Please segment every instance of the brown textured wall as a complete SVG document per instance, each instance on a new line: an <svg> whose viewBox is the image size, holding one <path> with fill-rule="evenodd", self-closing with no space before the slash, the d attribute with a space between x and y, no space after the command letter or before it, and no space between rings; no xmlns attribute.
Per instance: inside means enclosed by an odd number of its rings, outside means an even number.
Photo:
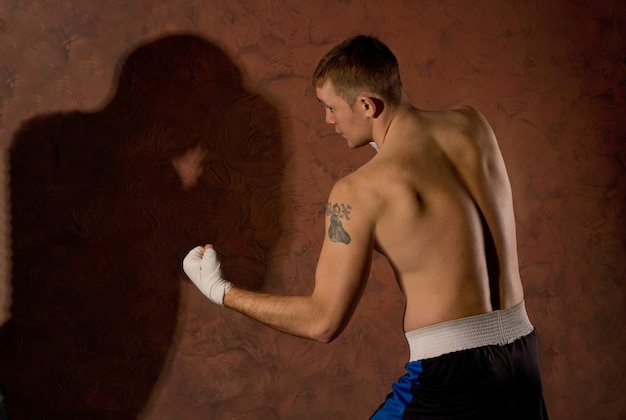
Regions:
<svg viewBox="0 0 626 420"><path fill-rule="evenodd" d="M323 234L323 205L333 181L362 164L374 151L351 151L327 127L308 80L320 56L338 41L357 33L377 34L397 52L407 91L416 105L433 110L468 103L480 109L493 124L509 168L516 202L521 266L530 316L538 329L546 399L553 419L626 417L625 309L624 304L626 187L625 174L626 3L619 1L389 1L385 2L309 0L27 1L9 0L0 2L0 107L1 193L0 382L6 390L11 418L205 418L286 419L365 418L378 406L402 371L408 354L401 328L402 300L384 260L377 258L362 302L342 336L330 344L318 344L276 332L209 303L183 276L179 261L189 248L205 240L217 242L229 278L253 288L291 294L309 291Z"/></svg>

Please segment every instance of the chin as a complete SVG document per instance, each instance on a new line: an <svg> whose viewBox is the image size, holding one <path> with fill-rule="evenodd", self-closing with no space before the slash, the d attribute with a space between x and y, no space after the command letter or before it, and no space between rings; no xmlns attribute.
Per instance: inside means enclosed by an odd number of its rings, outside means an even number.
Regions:
<svg viewBox="0 0 626 420"><path fill-rule="evenodd" d="M368 141L362 142L364 141L360 141L358 142L348 142L350 147L350 148L355 149L363 147L369 145L370 142Z"/></svg>

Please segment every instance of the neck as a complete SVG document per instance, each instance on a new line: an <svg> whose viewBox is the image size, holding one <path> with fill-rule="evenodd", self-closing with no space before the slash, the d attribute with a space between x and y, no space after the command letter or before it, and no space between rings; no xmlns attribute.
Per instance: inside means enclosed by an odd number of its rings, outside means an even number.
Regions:
<svg viewBox="0 0 626 420"><path fill-rule="evenodd" d="M383 114L374 127L373 134L373 141L375 142L379 149L383 147L388 138L389 133L399 118L400 120L403 114L410 108L410 104L406 103L403 103L392 110L389 110L387 115Z"/></svg>
<svg viewBox="0 0 626 420"><path fill-rule="evenodd" d="M390 128L396 116L396 112L390 116L390 117L386 123L386 126L384 127L384 131L382 131L382 137L380 141L380 147L382 147L385 142L386 139Z"/></svg>

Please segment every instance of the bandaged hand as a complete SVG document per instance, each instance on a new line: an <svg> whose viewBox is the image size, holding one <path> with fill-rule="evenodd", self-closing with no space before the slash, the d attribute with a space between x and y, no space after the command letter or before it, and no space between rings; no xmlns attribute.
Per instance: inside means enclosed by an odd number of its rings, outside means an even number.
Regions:
<svg viewBox="0 0 626 420"><path fill-rule="evenodd" d="M187 275L203 294L216 304L223 305L223 299L225 294L233 287L232 283L223 279L220 264L215 250L209 247L205 248L198 246L191 250L183 260L183 269Z"/></svg>

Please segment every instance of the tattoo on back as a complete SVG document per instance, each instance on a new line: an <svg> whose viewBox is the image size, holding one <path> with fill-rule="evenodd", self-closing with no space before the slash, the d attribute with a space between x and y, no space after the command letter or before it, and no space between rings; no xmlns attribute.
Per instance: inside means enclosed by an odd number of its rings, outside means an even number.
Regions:
<svg viewBox="0 0 626 420"><path fill-rule="evenodd" d="M349 244L352 239L341 223L340 219L350 220L350 216L351 206L343 204L331 204L330 202L327 204L326 215L330 217L330 226L328 232L329 239L334 242L341 242L339 243Z"/></svg>

